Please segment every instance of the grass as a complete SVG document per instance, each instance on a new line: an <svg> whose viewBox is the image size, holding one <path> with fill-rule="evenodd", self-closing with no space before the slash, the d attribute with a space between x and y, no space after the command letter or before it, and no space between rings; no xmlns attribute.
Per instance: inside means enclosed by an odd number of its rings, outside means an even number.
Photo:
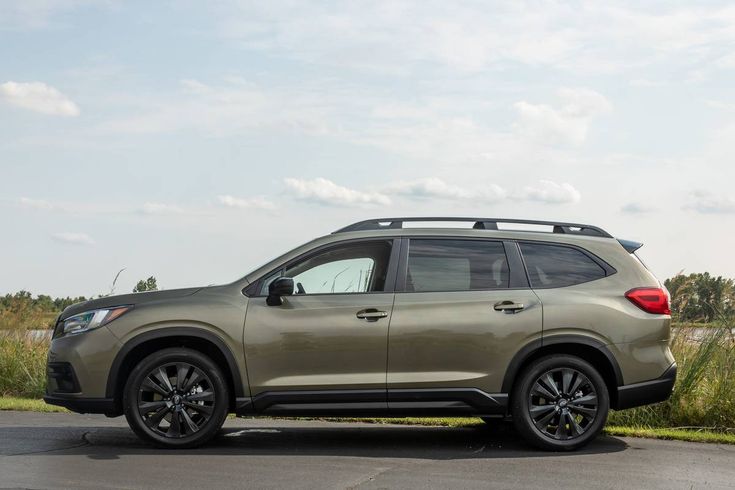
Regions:
<svg viewBox="0 0 735 490"><path fill-rule="evenodd" d="M28 335L24 330L0 331L0 396L15 396L29 398L40 398L44 393L46 381L46 358L49 346L49 340Z"/></svg>
<svg viewBox="0 0 735 490"><path fill-rule="evenodd" d="M0 398L0 411L7 410L40 412L49 413L53 413L57 412L61 413L68 412L65 408L46 404L43 400L17 397L8 397L4 396Z"/></svg>

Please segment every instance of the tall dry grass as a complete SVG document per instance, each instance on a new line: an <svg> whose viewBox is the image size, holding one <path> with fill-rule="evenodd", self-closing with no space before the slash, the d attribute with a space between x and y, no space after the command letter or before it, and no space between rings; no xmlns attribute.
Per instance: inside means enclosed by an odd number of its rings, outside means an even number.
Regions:
<svg viewBox="0 0 735 490"><path fill-rule="evenodd" d="M718 430L735 429L735 340L732 333L732 321L726 321L710 328L694 330L680 327L672 339L671 347L678 364L678 378L671 398L667 402L611 413L609 419L609 424L658 428L669 427L698 427Z"/></svg>

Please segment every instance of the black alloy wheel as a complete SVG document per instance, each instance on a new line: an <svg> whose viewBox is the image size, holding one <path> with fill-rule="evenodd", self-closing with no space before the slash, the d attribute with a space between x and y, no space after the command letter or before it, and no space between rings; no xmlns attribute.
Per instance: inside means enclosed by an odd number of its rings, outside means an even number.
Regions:
<svg viewBox="0 0 735 490"><path fill-rule="evenodd" d="M152 354L141 361L131 373L125 387L123 403L124 412L130 426L140 437L161 447L182 448L199 446L214 437L223 424L229 409L227 385L219 367L208 357L197 351L184 348L168 348Z"/></svg>
<svg viewBox="0 0 735 490"><path fill-rule="evenodd" d="M531 365L527 366L516 381L511 397L511 412L516 428L529 443L546 450L573 450L584 446L597 436L604 426L609 409L609 395L607 386L599 372L588 362L578 357L562 354L555 354L532 361Z"/></svg>

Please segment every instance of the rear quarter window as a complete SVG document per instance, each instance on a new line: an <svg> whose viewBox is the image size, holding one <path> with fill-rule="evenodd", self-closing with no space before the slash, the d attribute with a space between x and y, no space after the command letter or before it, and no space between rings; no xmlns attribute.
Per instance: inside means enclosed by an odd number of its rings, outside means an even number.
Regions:
<svg viewBox="0 0 735 490"><path fill-rule="evenodd" d="M531 287L536 288L552 288L568 286L587 282L602 278L607 275L605 269L583 252L575 248L559 245L532 243L519 243L526 266Z"/></svg>

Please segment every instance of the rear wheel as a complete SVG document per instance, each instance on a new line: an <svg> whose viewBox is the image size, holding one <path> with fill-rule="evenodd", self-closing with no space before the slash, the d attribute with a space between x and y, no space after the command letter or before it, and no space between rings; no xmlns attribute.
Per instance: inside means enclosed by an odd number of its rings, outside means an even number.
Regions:
<svg viewBox="0 0 735 490"><path fill-rule="evenodd" d="M221 428L228 412L228 396L227 387L220 369L211 359L197 351L183 348L169 348L151 354L140 362L130 374L124 390L123 405L126 418L133 431L140 437L161 447L178 448L187 448L199 446L210 440Z"/></svg>
<svg viewBox="0 0 735 490"><path fill-rule="evenodd" d="M594 367L582 359L566 355L553 355L540 359L524 370L514 388L512 396L511 408L515 426L528 442L540 448L548 450L574 450L587 444L601 431L606 421L609 408L609 395L603 379Z"/></svg>

